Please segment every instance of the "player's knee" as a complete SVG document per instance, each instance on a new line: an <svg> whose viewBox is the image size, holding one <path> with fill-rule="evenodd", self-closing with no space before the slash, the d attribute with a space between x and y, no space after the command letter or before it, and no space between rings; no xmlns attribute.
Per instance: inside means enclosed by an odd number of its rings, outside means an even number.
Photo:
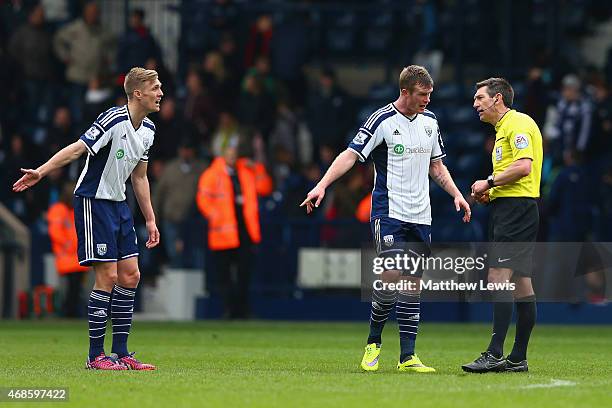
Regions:
<svg viewBox="0 0 612 408"><path fill-rule="evenodd" d="M510 280L510 275L506 270L500 269L492 268L489 270L488 277L488 283L504 283Z"/></svg>
<svg viewBox="0 0 612 408"><path fill-rule="evenodd" d="M99 273L99 278L106 284L110 285L114 285L117 281L118 278L117 271L112 269L107 269L109 270L105 270L101 272L103 273Z"/></svg>
<svg viewBox="0 0 612 408"><path fill-rule="evenodd" d="M397 283L399 280L401 275L400 271L396 270L385 270L381 275L382 281L386 283Z"/></svg>
<svg viewBox="0 0 612 408"><path fill-rule="evenodd" d="M140 274L139 269L134 269L123 274L122 279L122 283L130 287L136 287L138 284L140 280Z"/></svg>

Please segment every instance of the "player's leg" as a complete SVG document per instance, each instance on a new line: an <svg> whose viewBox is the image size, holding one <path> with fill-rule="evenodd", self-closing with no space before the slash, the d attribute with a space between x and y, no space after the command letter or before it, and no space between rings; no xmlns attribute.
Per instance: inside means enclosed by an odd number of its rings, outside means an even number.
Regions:
<svg viewBox="0 0 612 408"><path fill-rule="evenodd" d="M116 208L120 221L120 227L117 241L118 255L119 260L117 264L117 282L113 289L111 309L113 332L112 352L118 356L120 362L130 369L141 370L154 370L154 365L144 364L133 358L133 353L129 354L127 345L132 323L135 295L140 279L140 271L138 265L138 252L137 239L130 210L126 202L116 203Z"/></svg>
<svg viewBox="0 0 612 408"><path fill-rule="evenodd" d="M376 371L378 368L378 362L382 340L382 333L386 323L397 301L397 291L388 289L384 288L373 289L371 307L369 326L369 332L366 344L364 355L361 362L361 368L366 371ZM371 221L371 227L377 256L384 257L393 255L398 252L393 236L398 227L389 218L379 218ZM393 283L397 282L400 275L399 271L393 270L386 270L381 275L381 279L383 283Z"/></svg>
<svg viewBox="0 0 612 408"><path fill-rule="evenodd" d="M118 275L117 284L114 286L113 291L111 308L113 332L112 353L116 354L119 362L125 365L128 369L135 370L154 370L156 367L154 365L143 363L133 357L134 353L129 353L127 345L132 323L135 295L140 279L140 272L138 266L138 256L133 256L118 261Z"/></svg>
<svg viewBox="0 0 612 408"><path fill-rule="evenodd" d="M420 304L421 306L420 288L423 271L423 264L414 268L410 267L402 272L401 280L405 289L398 292L398 300L396 306L396 315L399 329L400 349L400 356L398 367L399 371L410 371L422 373L435 372L435 369L424 365L416 354L415 349L421 315ZM416 253L417 259L426 259L430 254L430 230L429 226L416 224L404 223L403 227L404 255L414 257ZM417 265L415 262L408 265Z"/></svg>
<svg viewBox="0 0 612 408"><path fill-rule="evenodd" d="M112 352L118 355L119 359L129 354L127 346L127 342L131 327L136 289L140 279L140 275L137 256L118 261L118 279L112 290L112 299L111 310L113 333Z"/></svg>
<svg viewBox="0 0 612 408"><path fill-rule="evenodd" d="M404 252L403 251L401 240L401 222L387 217L381 217L371 221L371 227L377 256L382 258L393 257ZM391 312L395 306L397 301L397 291L385 287L377 289L373 289L370 318L370 329L367 341L367 344L382 344L382 332ZM385 270L380 277L384 284L393 283L397 283L401 275L400 270Z"/></svg>
<svg viewBox="0 0 612 408"><path fill-rule="evenodd" d="M93 265L95 276L95 283L88 302L89 348L89 354L86 367L90 369L113 370L122 370L126 368L119 364L104 354L104 342L112 288L117 279L117 269L116 264L117 256L116 247L112 238L117 223L112 223L112 211L106 203L90 198L75 196L74 201L74 216L78 242L77 249L79 264L84 265Z"/></svg>
<svg viewBox="0 0 612 408"><path fill-rule="evenodd" d="M517 276L514 280L515 286L514 295L517 314L515 342L512 350L507 359L506 371L513 371L517 372L528 371L527 360L527 349L532 330L535 325L537 312L535 295L530 277Z"/></svg>
<svg viewBox="0 0 612 408"><path fill-rule="evenodd" d="M396 307L396 316L399 330L400 346L400 363L414 355L415 351L415 346L420 318L420 290L417 289L419 284L420 279L403 277L402 280L415 287L415 290L409 291L398 291L398 299Z"/></svg>
<svg viewBox="0 0 612 408"><path fill-rule="evenodd" d="M400 345L400 359L398 365L399 371L409 371L423 373L428 373L435 372L434 368L424 365L416 354L415 349L416 341L420 319L420 278L403 278L406 282L411 282L410 286L415 290L398 291L398 301L396 307L396 315L399 329Z"/></svg>
<svg viewBox="0 0 612 408"><path fill-rule="evenodd" d="M104 348L104 343L112 288L117 280L117 266L116 262L94 262L93 267L95 274L95 284L89 298L88 309L89 339L89 358L87 364L87 368L91 369L112 370L121 370L126 368L118 364L113 359L105 355Z"/></svg>

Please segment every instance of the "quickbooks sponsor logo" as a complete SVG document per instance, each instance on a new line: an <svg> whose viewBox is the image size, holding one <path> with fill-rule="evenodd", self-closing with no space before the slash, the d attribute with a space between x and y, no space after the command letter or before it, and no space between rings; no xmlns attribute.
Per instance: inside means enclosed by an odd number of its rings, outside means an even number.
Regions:
<svg viewBox="0 0 612 408"><path fill-rule="evenodd" d="M431 152L431 148L417 147L412 148L408 147L408 148L405 147L401 144L396 144L393 149L393 152L398 155L407 154L430 154Z"/></svg>
<svg viewBox="0 0 612 408"><path fill-rule="evenodd" d="M417 147L413 148L408 148L406 149L406 153L411 154L430 154L431 152L431 148Z"/></svg>
<svg viewBox="0 0 612 408"><path fill-rule="evenodd" d="M123 149L119 149L116 153L116 158L118 159L122 159L125 155L125 153Z"/></svg>

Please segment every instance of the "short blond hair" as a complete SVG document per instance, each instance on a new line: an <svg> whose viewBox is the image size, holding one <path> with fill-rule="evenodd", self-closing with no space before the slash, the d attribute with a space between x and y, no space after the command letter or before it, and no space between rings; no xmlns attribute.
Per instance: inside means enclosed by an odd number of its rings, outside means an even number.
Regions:
<svg viewBox="0 0 612 408"><path fill-rule="evenodd" d="M401 72L399 78L399 86L400 90L405 89L412 93L416 84L418 84L426 88L433 87L434 82L428 71L424 67L416 65L411 65L404 68Z"/></svg>
<svg viewBox="0 0 612 408"><path fill-rule="evenodd" d="M128 100L132 99L134 90L140 88L143 84L147 82L156 80L158 77L158 73L154 70L145 69L140 67L132 67L126 76L124 82L124 89L127 96Z"/></svg>

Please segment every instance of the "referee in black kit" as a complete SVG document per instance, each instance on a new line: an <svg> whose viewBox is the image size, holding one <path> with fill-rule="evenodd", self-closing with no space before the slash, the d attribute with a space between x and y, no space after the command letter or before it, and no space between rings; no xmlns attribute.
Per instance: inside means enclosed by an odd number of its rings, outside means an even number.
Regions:
<svg viewBox="0 0 612 408"><path fill-rule="evenodd" d="M491 78L477 83L473 106L477 110L480 120L495 126L496 138L492 154L493 172L486 180L478 180L472 186L472 196L480 203L490 203L489 239L490 245L488 283L500 283L511 282L515 285L512 292L509 288L493 290L494 312L492 338L486 351L473 362L462 366L463 371L477 373L507 371L514 372L528 371L526 354L529 338L536 319L536 303L531 279L533 250L538 230L539 216L536 200L539 196L543 154L541 133L537 125L531 117L512 109L514 92L510 84L504 78ZM511 353L504 359L503 346L513 313L513 303L516 304L517 317L515 342Z"/></svg>

